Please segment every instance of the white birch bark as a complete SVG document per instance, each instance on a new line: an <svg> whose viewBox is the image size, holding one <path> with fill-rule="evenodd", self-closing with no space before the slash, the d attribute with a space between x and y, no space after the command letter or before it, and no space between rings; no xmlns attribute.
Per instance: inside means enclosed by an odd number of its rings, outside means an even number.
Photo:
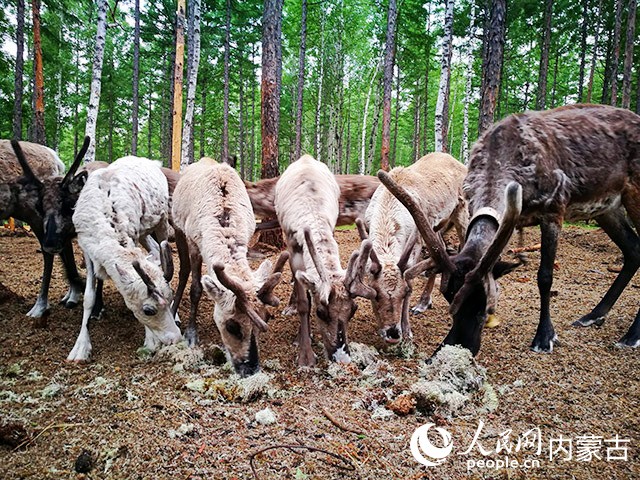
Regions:
<svg viewBox="0 0 640 480"><path fill-rule="evenodd" d="M444 139L446 131L445 122L445 111L446 99L449 89L451 62L451 54L453 30L453 18L454 0L446 0L445 24L442 47L441 73L435 113L435 151L440 152L445 148Z"/></svg>
<svg viewBox="0 0 640 480"><path fill-rule="evenodd" d="M467 73L466 75L465 94L463 116L463 132L461 146L461 156L464 164L467 165L469 158L469 106L471 102L472 88L473 64L473 49L476 30L475 23L475 5L471 5L469 37L466 48Z"/></svg>
<svg viewBox="0 0 640 480"><path fill-rule="evenodd" d="M90 90L90 97L87 112L85 135L90 137L91 141L83 162L87 163L95 160L96 132L97 119L101 89L101 78L106 37L106 24L107 0L97 0L97 27L95 41L95 50L92 71L92 78Z"/></svg>
<svg viewBox="0 0 640 480"><path fill-rule="evenodd" d="M320 66L317 105L315 123L316 130L315 131L315 143L314 148L316 160L321 161L320 146L321 129L320 120L322 104L323 76L324 78L324 60L323 56L324 52L324 13L321 7L321 33L320 31L321 39L321 45L319 53L319 68Z"/></svg>
<svg viewBox="0 0 640 480"><path fill-rule="evenodd" d="M361 141L361 151L359 161L359 165L358 172L360 175L364 175L365 171L366 138L366 129L367 125L368 113L370 102L371 95L374 83L377 75L378 70L378 66L377 64L374 71L370 82L365 104L363 116L362 132Z"/></svg>
<svg viewBox="0 0 640 480"><path fill-rule="evenodd" d="M190 147L194 140L193 135L193 121L195 105L195 100L200 54L200 0L192 0L192 8L191 15L189 19L189 30L193 35L193 41L189 43L193 46L193 52L189 51L188 79L186 107L183 129L181 152L181 171L194 160L189 153L193 151Z"/></svg>

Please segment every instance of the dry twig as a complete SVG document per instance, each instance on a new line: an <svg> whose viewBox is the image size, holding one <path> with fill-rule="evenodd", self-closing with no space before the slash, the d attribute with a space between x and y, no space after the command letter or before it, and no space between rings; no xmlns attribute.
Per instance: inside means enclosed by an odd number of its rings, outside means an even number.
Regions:
<svg viewBox="0 0 640 480"><path fill-rule="evenodd" d="M358 429L345 425L334 417L326 408L322 407L321 409L326 418L335 426L342 430L360 435L364 435L364 432Z"/></svg>

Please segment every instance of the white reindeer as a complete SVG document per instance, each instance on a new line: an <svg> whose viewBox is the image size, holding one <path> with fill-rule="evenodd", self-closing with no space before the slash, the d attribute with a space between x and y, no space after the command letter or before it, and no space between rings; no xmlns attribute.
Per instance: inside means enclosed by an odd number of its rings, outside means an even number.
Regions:
<svg viewBox="0 0 640 480"><path fill-rule="evenodd" d="M422 249L422 242L417 241L420 237L413 218L409 212L385 186L379 185L364 216L369 229L369 238L372 244L370 255L371 260L367 284L375 290L376 294L372 302L381 337L389 344L412 338L408 315L409 299L411 291L411 280L424 270L422 263L415 265ZM462 247L468 221L468 211L462 188L467 168L450 155L442 153L430 153L408 167L396 167L387 174L404 188L422 208L430 225L437 231L443 231L453 224ZM431 274L418 305L413 308L414 313L422 312L431 307L431 296L436 276Z"/></svg>
<svg viewBox="0 0 640 480"><path fill-rule="evenodd" d="M332 235L338 218L340 189L333 175L326 166L306 154L288 167L276 184L274 201L278 220L286 235L291 267L294 277L294 292L301 324L298 337L299 347L298 366L313 366L317 362L311 346L310 307L306 290L312 291L326 354L330 360L346 362L350 361L347 337L347 325L357 308L354 299L358 296L371 298L374 292L362 284L360 277L369 253L370 243L365 243L360 253L356 252L352 255L346 271L342 270L337 243Z"/></svg>
<svg viewBox="0 0 640 480"><path fill-rule="evenodd" d="M79 336L67 360L72 361L86 361L92 350L87 326L96 298L96 280L111 278L122 295L127 306L145 327L145 347L154 350L161 344L171 344L181 340L181 333L175 322L170 308L173 294L169 282L174 271L167 242L169 198L167 181L160 169L159 162L131 156L119 159L106 168L95 171L89 177L79 196L73 220L78 237L78 243L84 252L87 274L82 325ZM152 236L152 232L162 244L160 249ZM141 248L140 243L152 252L151 256Z"/></svg>
<svg viewBox="0 0 640 480"><path fill-rule="evenodd" d="M189 324L184 335L191 346L197 344L196 318L198 305L203 288L214 301L214 320L220 332L228 356L238 375L247 376L255 373L260 369L256 334L267 329L266 321L267 313L265 305L277 306L280 301L271 294L280 279L281 270L288 257L286 252L280 256L273 271L269 260L264 261L256 271L251 270L247 258L248 244L255 230L256 222L250 201L244 185L236 171L227 164L219 164L210 158L204 158L186 169L174 191L172 208L177 238L186 235L191 266L191 306ZM182 269L178 289L181 295L188 277L188 271L183 278ZM208 274L201 277L201 268L204 259ZM176 294L176 304L181 300Z"/></svg>

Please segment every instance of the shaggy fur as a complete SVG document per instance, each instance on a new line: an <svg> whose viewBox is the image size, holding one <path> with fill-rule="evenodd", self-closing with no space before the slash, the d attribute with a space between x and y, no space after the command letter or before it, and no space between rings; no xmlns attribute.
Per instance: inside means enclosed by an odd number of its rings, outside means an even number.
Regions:
<svg viewBox="0 0 640 480"><path fill-rule="evenodd" d="M300 348L298 362L299 366L312 366L317 362L311 346L309 311L306 289L312 291L321 330L326 353L331 360L350 361L347 338L347 323L355 312L356 308L350 282L351 275L341 267L338 246L333 234L339 212L340 189L333 175L326 166L306 154L288 167L276 185L274 201L278 220L285 232L290 256L290 263L295 280L294 291L301 322L298 338ZM353 260L350 264L351 270L356 266Z"/></svg>
<svg viewBox="0 0 640 480"><path fill-rule="evenodd" d="M204 158L185 170L176 188L173 198L173 216L176 227L186 235L190 256L192 280L190 321L185 335L191 346L197 343L196 321L197 307L202 287L215 302L214 320L219 330L228 355L237 372L244 376L256 373L259 369L257 342L258 330L251 317L250 309L264 320L267 314L263 301L258 294L270 275L271 263L266 260L255 272L250 269L247 257L249 242L255 230L255 218L247 192L237 172L227 164L218 164L213 159ZM243 305L237 295L225 286L214 269L216 265L224 265L224 273L240 284L248 303ZM200 271L203 260L208 273L200 280ZM186 278L180 278L181 285L186 283Z"/></svg>
<svg viewBox="0 0 640 480"><path fill-rule="evenodd" d="M368 283L377 292L372 304L377 318L380 335L389 343L397 343L401 338L409 339L412 335L404 303L408 301L411 289L410 278L405 278L405 272L415 264L421 249L421 243L416 241L419 236L414 220L410 213L382 184L374 194L365 215L365 220L369 227L370 239L372 243L372 262ZM432 153L423 157L411 166L394 168L389 174L420 206L434 229L439 230L451 224L455 227L462 245L468 221L467 205L462 190L462 185L467 168L450 155L441 153ZM435 278L431 275L420 302L414 309L415 314L431 307L431 294ZM406 249L412 249L408 261L400 259Z"/></svg>
<svg viewBox="0 0 640 480"><path fill-rule="evenodd" d="M80 334L67 360L82 361L89 357L91 349L87 326L95 301L95 280L111 278L122 295L128 307L146 328L145 348L155 349L161 344L172 344L180 340L181 335L170 309L172 292L158 259L148 255L140 246L141 242L149 247L149 237L153 232L160 241L167 239L169 198L167 183L158 163L147 159L135 157L123 157L106 168L95 171L88 179L79 197L73 219L78 238L78 243L84 253L87 266L87 286L85 290L83 322ZM144 279L134 266L134 261L148 278Z"/></svg>

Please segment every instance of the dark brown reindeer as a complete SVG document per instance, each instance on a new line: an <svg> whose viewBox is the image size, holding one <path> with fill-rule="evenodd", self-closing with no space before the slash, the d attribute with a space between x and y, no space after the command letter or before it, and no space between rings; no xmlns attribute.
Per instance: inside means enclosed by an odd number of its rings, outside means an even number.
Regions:
<svg viewBox="0 0 640 480"><path fill-rule="evenodd" d="M57 168L51 171L49 165L55 163L51 151L44 146L12 140L10 149L5 140L1 147L3 168L7 168L9 176L14 175L13 179L9 178L0 179L0 183L10 195L5 199L0 193L0 216L4 218L12 216L28 223L41 244L44 262L43 278L38 299L27 315L38 318L45 314L49 307L48 292L53 264L54 254L60 254L70 286L69 290L60 303L69 308L76 307L85 282L78 274L75 264L70 238L51 249L48 231L51 220L45 214L46 206L49 199L45 192L51 191L51 185L63 185L72 190L76 196L81 185L76 184L74 175L77 167L72 166L66 175L61 176ZM74 161L74 165L79 164L87 150L89 138L85 138L85 143ZM12 162L14 167L22 170L22 176L15 170L12 175ZM49 174L44 174L48 167ZM27 160L28 155L31 165ZM13 149L13 155L9 152ZM59 162L56 155L55 160Z"/></svg>
<svg viewBox="0 0 640 480"><path fill-rule="evenodd" d="M443 272L441 290L449 302L454 324L442 344L458 344L478 353L488 303L497 297L497 279L519 265L498 260L516 226L540 225L542 238L541 261L537 277L541 301L540 320L531 347L536 352L551 352L557 339L549 311L554 259L563 221L594 219L621 250L624 256L623 268L601 301L587 314L574 322L576 326L600 325L640 265L640 239L636 230L640 229L640 117L628 110L602 105L574 105L541 112L528 112L510 116L497 123L482 135L473 148L465 188L470 204L471 219L464 248L458 255L448 257L442 242L426 221L418 205L383 172L379 172L380 179L412 213L431 253L431 259L424 262L424 269ZM629 330L618 343L622 346L637 347L640 343L640 311Z"/></svg>

